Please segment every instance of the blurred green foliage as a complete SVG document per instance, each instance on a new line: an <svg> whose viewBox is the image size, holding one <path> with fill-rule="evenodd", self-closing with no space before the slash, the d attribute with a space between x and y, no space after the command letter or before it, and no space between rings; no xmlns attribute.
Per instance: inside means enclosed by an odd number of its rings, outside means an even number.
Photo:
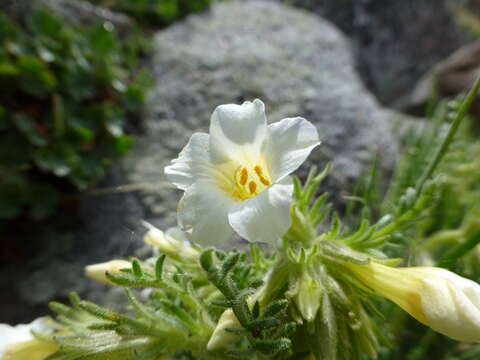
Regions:
<svg viewBox="0 0 480 360"><path fill-rule="evenodd" d="M15 24L0 15L0 153L0 219L7 219L26 214L36 219L45 217L51 214L64 196L86 188L105 174L107 166L117 157L126 153L132 145L133 139L124 133L128 125L134 124L142 108L148 79L139 69L145 45L141 37L131 34L121 39L110 23L86 27L68 24L41 10L21 25Z"/></svg>
<svg viewBox="0 0 480 360"><path fill-rule="evenodd" d="M113 10L123 12L135 18L138 23L156 26L165 26L192 13L198 12L206 9L210 7L214 0L90 0L92 3L109 8Z"/></svg>

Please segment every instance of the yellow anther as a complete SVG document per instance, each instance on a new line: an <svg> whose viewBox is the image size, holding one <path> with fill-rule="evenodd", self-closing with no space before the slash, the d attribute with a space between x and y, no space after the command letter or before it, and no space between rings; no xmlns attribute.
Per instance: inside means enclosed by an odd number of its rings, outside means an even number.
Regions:
<svg viewBox="0 0 480 360"><path fill-rule="evenodd" d="M251 194L255 194L257 186L257 185L254 181L250 181L249 185L249 189Z"/></svg>
<svg viewBox="0 0 480 360"><path fill-rule="evenodd" d="M265 178L261 175L259 175L259 178L263 185L264 184L265 186L269 186L271 185L270 181Z"/></svg>
<svg viewBox="0 0 480 360"><path fill-rule="evenodd" d="M244 186L247 182L248 178L248 172L246 168L242 168L240 176L240 180L239 181L240 185Z"/></svg>
<svg viewBox="0 0 480 360"><path fill-rule="evenodd" d="M260 182L266 186L270 186L271 184L269 180L263 176L263 169L258 165L257 164L254 168L254 170L258 176Z"/></svg>
<svg viewBox="0 0 480 360"><path fill-rule="evenodd" d="M268 167L260 165L251 166L249 162L245 162L238 164L231 164L220 172L219 181L219 186L231 197L238 201L244 201L258 195L267 189L272 183L268 170ZM232 165L237 165L234 167L229 167Z"/></svg>

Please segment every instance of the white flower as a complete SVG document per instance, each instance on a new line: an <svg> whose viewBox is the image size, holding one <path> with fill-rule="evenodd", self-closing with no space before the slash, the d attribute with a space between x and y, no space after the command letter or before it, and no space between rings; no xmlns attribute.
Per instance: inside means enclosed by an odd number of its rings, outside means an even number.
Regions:
<svg viewBox="0 0 480 360"><path fill-rule="evenodd" d="M20 324L15 326L11 326L6 324L0 324L0 359L10 360L25 359L34 360L39 359L43 359L58 349L57 345L42 342L35 340L32 331L43 333L51 332L52 328L49 326L46 318L39 318L28 324ZM29 346L28 358L25 353L25 345Z"/></svg>
<svg viewBox="0 0 480 360"><path fill-rule="evenodd" d="M234 231L251 242L265 242L272 243L283 236L291 225L290 210L292 201L293 185L289 175L303 163L313 148L319 144L317 129L309 122L302 118L286 118L279 122L267 125L263 102L257 100L239 105L230 104L218 106L212 114L209 133L195 133L180 154L165 170L168 180L185 192L178 206L178 220L182 229L190 233L192 241L206 245L224 242Z"/></svg>
<svg viewBox="0 0 480 360"><path fill-rule="evenodd" d="M110 260L112 261L85 266L85 275L90 278L107 285L112 285L111 281L106 277L106 273L117 274L121 273L122 269L131 269L131 262L124 260Z"/></svg>
<svg viewBox="0 0 480 360"><path fill-rule="evenodd" d="M470 342L480 342L480 285L468 279L459 276L445 269L432 267L393 268L372 262L367 265L360 265L348 264L349 268L366 284L378 293L394 302L418 320L431 328L456 340Z"/></svg>

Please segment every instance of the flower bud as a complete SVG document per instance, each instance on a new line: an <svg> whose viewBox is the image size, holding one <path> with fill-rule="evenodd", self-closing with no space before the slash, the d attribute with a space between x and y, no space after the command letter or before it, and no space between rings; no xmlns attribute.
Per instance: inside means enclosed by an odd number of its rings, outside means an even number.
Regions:
<svg viewBox="0 0 480 360"><path fill-rule="evenodd" d="M186 260L197 261L199 257L199 251L190 245L188 241L181 230L177 228L171 228L164 232L159 229L149 225L149 230L144 236L144 242L159 249L162 253L170 256Z"/></svg>
<svg viewBox="0 0 480 360"><path fill-rule="evenodd" d="M480 285L472 281L441 268L427 267L393 268L372 262L366 265L347 264L347 265L359 279L379 294L394 302L418 320L433 329L456 340L470 342L480 342Z"/></svg>
<svg viewBox="0 0 480 360"><path fill-rule="evenodd" d="M291 287L286 295L292 298L303 318L309 322L313 321L315 318L321 302L322 290L321 286L317 280L312 278L306 271L303 271L301 277L296 280L295 286Z"/></svg>
<svg viewBox="0 0 480 360"><path fill-rule="evenodd" d="M112 261L85 266L85 272L86 276L99 282L103 283L107 285L113 285L106 276L107 271L112 274L119 274L121 269L131 269L131 262L124 260L110 260Z"/></svg>
<svg viewBox="0 0 480 360"><path fill-rule="evenodd" d="M235 341L236 335L226 330L230 328L241 328L241 326L235 315L231 309L228 309L223 312L211 337L207 345L207 351L213 351L223 349L227 346Z"/></svg>

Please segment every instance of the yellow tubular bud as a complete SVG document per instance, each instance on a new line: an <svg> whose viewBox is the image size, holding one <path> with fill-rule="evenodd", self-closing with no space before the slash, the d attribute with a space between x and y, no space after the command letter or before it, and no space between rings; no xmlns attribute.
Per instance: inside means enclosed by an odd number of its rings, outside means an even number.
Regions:
<svg viewBox="0 0 480 360"><path fill-rule="evenodd" d="M15 344L6 349L5 356L4 360L43 360L45 359L59 350L59 346L55 344L40 341L40 340L35 339L33 340L27 341Z"/></svg>
<svg viewBox="0 0 480 360"><path fill-rule="evenodd" d="M85 266L85 272L86 276L92 279L107 285L112 285L112 283L108 280L106 276L106 272L113 274L119 274L121 269L131 269L131 262L124 260L110 260L112 261Z"/></svg>
<svg viewBox="0 0 480 360"><path fill-rule="evenodd" d="M372 262L366 265L358 265L349 263L347 266L359 279L376 293L394 302L419 321L435 330L456 340L470 342L480 342L480 285L470 280L461 277L445 269L433 267L416 267L394 268Z"/></svg>

